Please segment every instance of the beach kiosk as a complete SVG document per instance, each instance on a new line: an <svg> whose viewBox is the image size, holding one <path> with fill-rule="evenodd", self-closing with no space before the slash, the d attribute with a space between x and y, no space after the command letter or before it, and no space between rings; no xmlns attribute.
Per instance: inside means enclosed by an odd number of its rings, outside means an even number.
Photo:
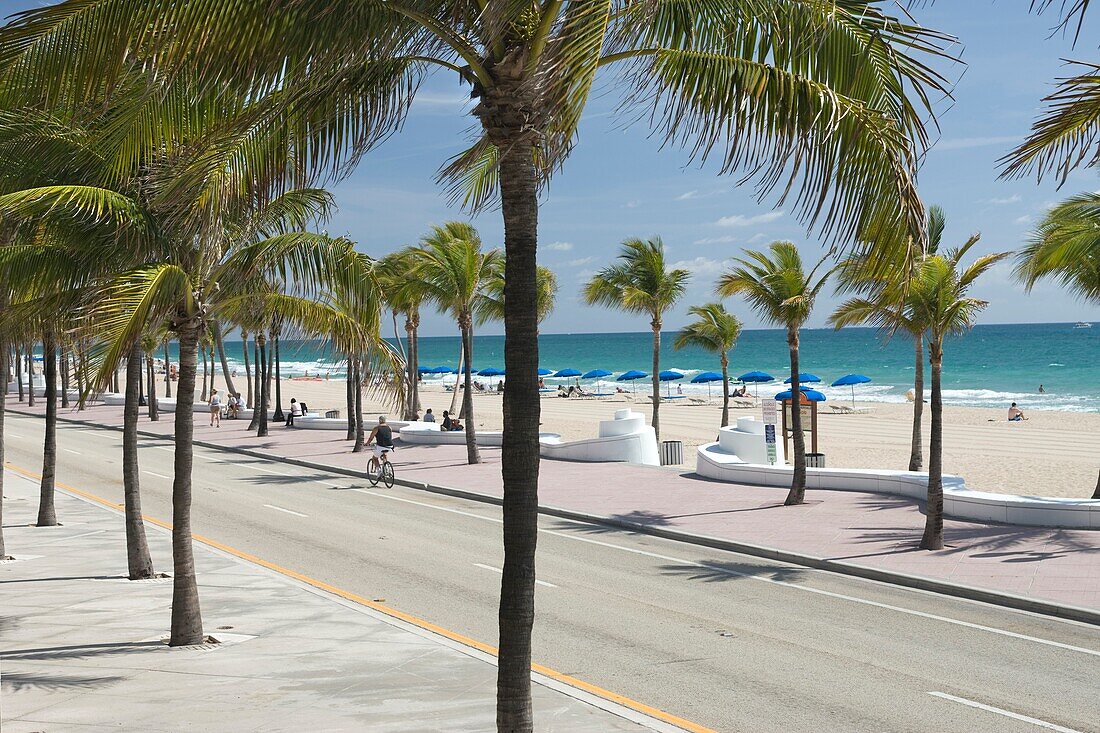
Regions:
<svg viewBox="0 0 1100 733"><path fill-rule="evenodd" d="M799 403L803 432L810 432L810 450L807 454L807 465L813 467L824 467L824 455L818 452L818 413L817 404L826 400L825 395L819 391L800 386ZM793 435L792 419L793 399L792 393L789 389L776 395L775 400L781 401L782 407L781 427L784 440L784 451L787 456L792 456L790 441Z"/></svg>

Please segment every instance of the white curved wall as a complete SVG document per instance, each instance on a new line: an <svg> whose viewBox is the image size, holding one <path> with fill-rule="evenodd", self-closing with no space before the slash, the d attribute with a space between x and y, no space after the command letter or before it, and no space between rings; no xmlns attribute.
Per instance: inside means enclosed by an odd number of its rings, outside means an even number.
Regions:
<svg viewBox="0 0 1100 733"><path fill-rule="evenodd" d="M644 416L629 409L616 411L614 420L600 421L598 438L562 443L560 436L550 436L540 437L540 454L545 458L586 462L625 462L643 465L660 466L660 461L655 432L652 427L646 425Z"/></svg>
<svg viewBox="0 0 1100 733"><path fill-rule="evenodd" d="M737 456L748 463L768 464L767 451L767 445L765 441L765 423L750 416L737 418L736 425L719 429L718 442L722 449ZM777 465L782 465L785 459L784 448L781 438L781 427L776 425L777 440L776 445Z"/></svg>
<svg viewBox="0 0 1100 733"><path fill-rule="evenodd" d="M466 431L441 431L439 423L409 422L398 432L403 443L422 445L466 445ZM478 446L495 447L501 447L503 440L503 433L498 431L478 431L475 436Z"/></svg>
<svg viewBox="0 0 1100 733"><path fill-rule="evenodd" d="M1021 525L1100 529L1100 500L1018 496L968 490L961 476L945 475L943 479L944 489L944 514L950 517L979 521L989 521ZM860 491L897 495L919 500L927 498L927 473L868 469L807 468L807 489ZM698 447L696 473L718 481L782 488L790 488L793 470L790 466L776 466L745 462L718 443L710 443Z"/></svg>

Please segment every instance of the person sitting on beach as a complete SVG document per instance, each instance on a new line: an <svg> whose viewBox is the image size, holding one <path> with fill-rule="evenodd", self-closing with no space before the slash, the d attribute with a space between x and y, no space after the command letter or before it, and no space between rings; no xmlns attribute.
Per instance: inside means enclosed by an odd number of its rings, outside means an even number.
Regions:
<svg viewBox="0 0 1100 733"><path fill-rule="evenodd" d="M572 397L573 397L577 394L577 390L575 386L574 385L570 385L568 389L567 396L571 398Z"/></svg>
<svg viewBox="0 0 1100 733"><path fill-rule="evenodd" d="M624 388L620 386L616 386L616 393L619 394L627 394L627 392Z"/></svg>
<svg viewBox="0 0 1100 733"><path fill-rule="evenodd" d="M451 430L453 432L461 432L465 430L464 426L462 424L458 418L452 419Z"/></svg>
<svg viewBox="0 0 1100 733"><path fill-rule="evenodd" d="M212 392L209 400L210 420L210 426L215 426L220 427L221 407L221 397L217 390L212 390Z"/></svg>
<svg viewBox="0 0 1100 733"><path fill-rule="evenodd" d="M558 385L557 392L557 396L564 398L569 396L565 389L564 385Z"/></svg>
<svg viewBox="0 0 1100 733"><path fill-rule="evenodd" d="M294 418L302 416L302 408L300 403L296 399L292 398L290 402L290 409L286 416L285 427L290 427L294 426Z"/></svg>
<svg viewBox="0 0 1100 733"><path fill-rule="evenodd" d="M544 378L540 377L538 381L538 385L539 389L544 389L547 387L546 386Z"/></svg>
<svg viewBox="0 0 1100 733"><path fill-rule="evenodd" d="M1013 402L1009 408L1008 421L1020 421L1028 419L1024 415L1023 411L1018 408L1017 403Z"/></svg>
<svg viewBox="0 0 1100 733"><path fill-rule="evenodd" d="M238 419L241 403L239 393L231 393L227 402L226 417L230 419Z"/></svg>
<svg viewBox="0 0 1100 733"><path fill-rule="evenodd" d="M428 408L425 413L423 417L422 421L428 423L436 423L437 421L435 416L433 413L431 408Z"/></svg>
<svg viewBox="0 0 1100 733"><path fill-rule="evenodd" d="M504 391L505 386L504 385L504 380L499 380L501 381L498 381L496 390L497 392L502 394Z"/></svg>

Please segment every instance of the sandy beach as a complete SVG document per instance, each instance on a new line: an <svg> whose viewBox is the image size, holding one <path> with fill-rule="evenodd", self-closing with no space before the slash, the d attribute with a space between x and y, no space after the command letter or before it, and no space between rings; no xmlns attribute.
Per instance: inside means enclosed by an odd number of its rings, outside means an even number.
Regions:
<svg viewBox="0 0 1100 733"><path fill-rule="evenodd" d="M944 471L963 476L969 488L989 492L1067 497L1090 497L1095 487L1100 449L1100 414L1029 410L1025 423L1008 423L1006 410L951 406L944 407ZM865 414L832 414L827 408L819 416L819 449L825 453L828 467L905 469L908 463L912 405L856 403L869 411ZM599 399L562 399L550 396L542 400L542 430L559 433L568 440L595 436L599 420L610 419L614 411L628 405L648 416L650 408L640 389L636 402L629 394ZM694 468L696 446L714 440L721 420L720 400L716 397L713 405L684 404L683 400L661 404L661 439L684 441L686 468ZM344 414L345 386L343 380L321 381L284 378L282 387L284 410L291 397L306 401L311 412L337 408ZM489 430L502 428L501 397L495 394L475 395L476 427ZM421 403L438 415L450 407L451 395L431 386L422 389ZM393 406L374 396L364 394L364 412L396 415ZM731 423L739 416L760 414L758 408L731 409ZM926 408L924 423L926 459L930 415ZM244 380L237 377L236 388L244 390ZM216 386L224 387L220 374Z"/></svg>

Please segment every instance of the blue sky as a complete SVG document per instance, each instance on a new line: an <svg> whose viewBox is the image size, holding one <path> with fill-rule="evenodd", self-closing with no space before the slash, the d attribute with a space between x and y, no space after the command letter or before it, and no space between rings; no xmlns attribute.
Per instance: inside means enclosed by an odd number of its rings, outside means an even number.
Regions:
<svg viewBox="0 0 1100 733"><path fill-rule="evenodd" d="M712 299L712 286L726 259L779 238L796 241L810 260L822 247L788 212L755 201L750 187L737 188L737 176L719 176L716 165L691 164L683 151L659 148L644 124L626 126L613 113L618 101L613 77L608 76L590 103L576 148L546 194L540 214L540 260L557 272L561 288L556 309L543 328L544 333L647 330L647 320L587 307L579 299L580 286L587 277L614 257L619 242L626 237L661 235L672 262L692 270L694 277L682 306L665 318L666 329L681 326L687 306ZM1066 75L1062 58L1095 60L1096 34L1088 28L1075 49L1062 35L1050 36L1054 17L1027 14L1028 0L942 0L928 8L924 3L913 12L921 24L958 36L966 68L956 68L955 102L941 106L939 138L920 172L920 191L927 202L942 205L948 214L945 245L960 243L975 231L983 235L973 254L1020 248L1031 226L1053 202L1079 191L1099 188L1093 170L1077 170L1061 190L1049 183L998 180L996 160L1025 135L1055 77ZM449 76L436 76L424 86L403 131L368 155L353 175L333 188L340 208L327 230L354 238L363 250L376 257L417 240L431 224L469 217L449 204L434 178L439 165L466 145L474 120L469 116L468 91ZM974 294L991 302L981 323L1100 320L1100 307L1086 305L1054 285L1042 285L1028 295L1013 279L1007 262L990 273ZM487 245L502 246L500 212L488 211L473 219ZM445 317L425 314L425 335L452 335L456 329ZM809 325L821 326L837 299L825 295ZM732 299L726 304L753 328L760 320L742 303ZM0 0L2 15L41 3Z"/></svg>

